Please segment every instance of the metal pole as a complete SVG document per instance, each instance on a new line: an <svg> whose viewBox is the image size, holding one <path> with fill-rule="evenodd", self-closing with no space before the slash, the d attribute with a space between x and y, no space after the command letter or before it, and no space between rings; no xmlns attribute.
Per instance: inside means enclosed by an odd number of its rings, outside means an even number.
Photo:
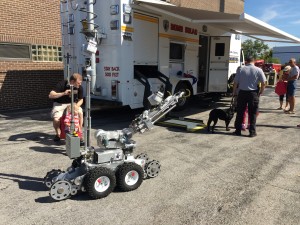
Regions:
<svg viewBox="0 0 300 225"><path fill-rule="evenodd" d="M67 69L67 79L69 85L70 83L70 64L69 66L70 62L70 57L71 57L69 53L68 52L66 58L67 64L66 68L67 67L66 71Z"/></svg>
<svg viewBox="0 0 300 225"><path fill-rule="evenodd" d="M70 85L71 93L71 122L70 129L70 133L73 134L75 130L74 115L74 86L72 85Z"/></svg>
<svg viewBox="0 0 300 225"><path fill-rule="evenodd" d="M87 11L88 11L87 15L88 25L88 30L93 31L94 31L95 28L94 23L95 14L94 13L94 0L88 0L87 7ZM91 87L90 87L92 92L96 91L95 90L96 76L96 60L95 53L91 53L90 58L91 66L92 70L90 76L91 74ZM95 41L95 37L91 37L90 39L94 41Z"/></svg>
<svg viewBox="0 0 300 225"><path fill-rule="evenodd" d="M85 146L83 147L87 150L91 145L91 121L90 112L91 106L90 101L91 103L90 92L90 88L91 78L89 74L87 74L86 79L86 94L85 110L84 127L84 128Z"/></svg>

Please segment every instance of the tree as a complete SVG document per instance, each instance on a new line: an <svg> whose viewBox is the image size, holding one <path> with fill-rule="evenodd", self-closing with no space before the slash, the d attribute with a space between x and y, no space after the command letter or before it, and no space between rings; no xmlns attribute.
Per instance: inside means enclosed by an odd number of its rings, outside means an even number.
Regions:
<svg viewBox="0 0 300 225"><path fill-rule="evenodd" d="M272 58L271 61L272 63L281 64L281 62L279 58Z"/></svg>
<svg viewBox="0 0 300 225"><path fill-rule="evenodd" d="M277 58L273 58L273 50L269 48L269 46L262 41L258 40L253 41L252 39L248 39L242 43L242 47L244 52L245 57L252 55L255 59L262 59L267 63L276 63L280 64L280 60Z"/></svg>
<svg viewBox="0 0 300 225"><path fill-rule="evenodd" d="M245 57L249 56L253 56L256 59L261 59L264 54L269 51L269 46L263 43L265 42L258 40L253 41L252 39L247 39L242 43L242 47L244 52Z"/></svg>

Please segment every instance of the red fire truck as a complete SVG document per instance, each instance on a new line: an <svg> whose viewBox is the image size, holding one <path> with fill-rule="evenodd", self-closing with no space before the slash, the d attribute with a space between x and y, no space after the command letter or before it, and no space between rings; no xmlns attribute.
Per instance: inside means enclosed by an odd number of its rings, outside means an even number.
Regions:
<svg viewBox="0 0 300 225"><path fill-rule="evenodd" d="M262 69L266 76L268 85L276 85L277 75L280 71L282 66L281 64L269 63L264 63L266 62L262 59L260 60L256 60L255 62L255 66L260 67Z"/></svg>

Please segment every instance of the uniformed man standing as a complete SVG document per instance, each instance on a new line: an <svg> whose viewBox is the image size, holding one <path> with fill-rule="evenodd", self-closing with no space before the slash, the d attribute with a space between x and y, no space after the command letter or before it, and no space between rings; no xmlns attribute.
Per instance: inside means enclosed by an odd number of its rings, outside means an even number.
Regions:
<svg viewBox="0 0 300 225"><path fill-rule="evenodd" d="M236 74L234 81L233 94L236 95L237 87L239 90L237 101L237 113L235 123L235 132L232 134L239 136L241 135L241 131L243 118L247 105L248 105L248 114L250 122L249 133L249 137L253 137L257 136L256 129L256 116L258 111L259 101L259 97L263 92L265 88L266 84L265 85L266 79L264 72L259 68L254 65L254 58L251 56L246 58L246 65L239 69ZM262 86L259 89L259 84Z"/></svg>

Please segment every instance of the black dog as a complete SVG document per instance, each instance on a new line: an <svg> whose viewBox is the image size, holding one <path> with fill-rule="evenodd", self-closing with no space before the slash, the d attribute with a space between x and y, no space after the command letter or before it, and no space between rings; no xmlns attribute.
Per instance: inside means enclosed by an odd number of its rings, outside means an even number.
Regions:
<svg viewBox="0 0 300 225"><path fill-rule="evenodd" d="M230 122L234 115L234 111L231 106L230 108L226 110L218 109L214 109L209 113L209 117L207 125L207 131L210 132L210 125L212 121L214 122L212 127L211 132L214 133L214 130L216 123L217 125L218 119L226 121L225 122L226 127L226 131L227 131L231 130L228 127Z"/></svg>

